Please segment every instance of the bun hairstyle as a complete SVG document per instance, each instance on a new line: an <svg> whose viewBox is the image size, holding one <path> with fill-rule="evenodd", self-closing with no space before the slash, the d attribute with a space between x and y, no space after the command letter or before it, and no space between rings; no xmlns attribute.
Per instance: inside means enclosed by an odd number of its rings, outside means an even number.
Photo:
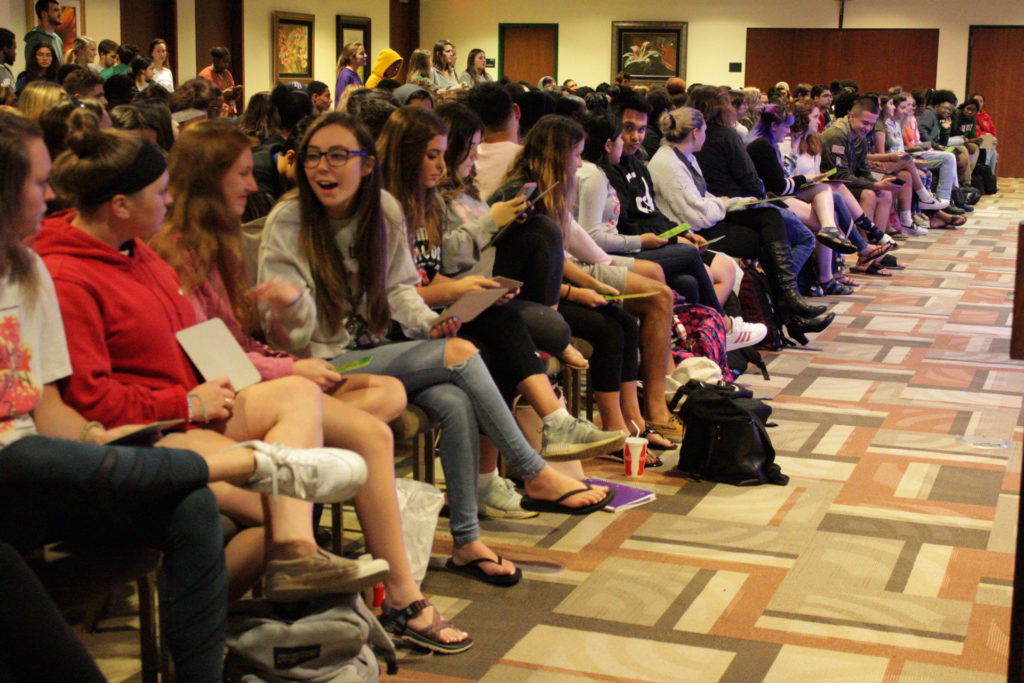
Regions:
<svg viewBox="0 0 1024 683"><path fill-rule="evenodd" d="M131 195L155 181L166 169L166 162L162 153L155 146L128 132L113 130L109 131L81 130L70 133L66 140L67 149L56 159L51 176L51 183L59 196L84 213L91 213L118 194Z"/></svg>
<svg viewBox="0 0 1024 683"><path fill-rule="evenodd" d="M706 121L700 111L690 107L682 107L677 109L664 112L659 121L659 127L662 133L662 144L674 145L684 141L692 131L703 129Z"/></svg>
<svg viewBox="0 0 1024 683"><path fill-rule="evenodd" d="M39 124L43 131L43 137L52 159L56 157L67 148L65 141L70 134L88 130L99 131L103 112L102 106L98 102L77 100L57 105L44 111L39 119Z"/></svg>

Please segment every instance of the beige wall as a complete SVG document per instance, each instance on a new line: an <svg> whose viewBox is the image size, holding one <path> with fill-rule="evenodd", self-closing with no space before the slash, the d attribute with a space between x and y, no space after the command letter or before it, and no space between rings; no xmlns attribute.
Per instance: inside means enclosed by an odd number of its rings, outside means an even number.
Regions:
<svg viewBox="0 0 1024 683"><path fill-rule="evenodd" d="M277 11L311 13L311 6L317 7L312 12L316 17L314 43L314 77L333 86L336 80L335 15L368 16L372 21L372 44L374 52L388 45L389 39L389 0L333 0L329 3L291 0L245 0L244 34L245 50L245 81L247 95L271 87L271 69L269 47L272 12ZM194 32L195 20L194 1L178 0L178 34L179 81L192 77L206 64L196 64ZM108 37L118 41L120 37L120 0L86 0L86 34L98 40ZM26 0L3 0L0 4L0 26L9 28L18 36L19 44L27 30L24 7ZM24 68L20 50L15 66L17 72Z"/></svg>
<svg viewBox="0 0 1024 683"><path fill-rule="evenodd" d="M743 86L743 73L728 73L728 61L745 61L746 27L786 27L835 28L838 24L838 4L829 0L778 0L768 3L758 0L721 0L697 3L681 3L676 0L645 0L641 2L614 0L560 0L555 11L550 0L519 0L513 3L482 3L477 0L427 0L421 4L421 43L425 46L442 37L455 43L461 57L478 46L497 59L499 23L559 23L558 79L574 78L582 84L595 85L611 77L611 21L688 21L687 81ZM969 24L1024 24L1024 2L1001 0L974 0L968 4L952 0L856 0L846 5L845 28L940 28L938 84L961 93L965 86Z"/></svg>
<svg viewBox="0 0 1024 683"><path fill-rule="evenodd" d="M246 92L250 94L271 88L271 67L269 47L272 12L277 11L312 13L316 16L314 43L314 78L329 84L333 95L336 80L335 15L368 16L372 22L372 49L374 53L389 44L389 0L333 0L329 3L317 2L302 3L291 0L245 0L244 40L246 48L245 65ZM371 64L374 55L370 55Z"/></svg>
<svg viewBox="0 0 1024 683"><path fill-rule="evenodd" d="M474 47L481 47L491 56L497 58L497 27L500 22L559 23L559 79L571 78L592 86L610 78L612 20L686 21L689 25L687 80L743 86L743 73L728 73L728 61L745 61L746 27L786 27L831 28L837 25L838 5L830 0L774 0L770 17L762 0L724 0L686 4L673 0L629 0L560 0L555 11L550 0L519 0L513 3L483 3L478 0L424 0L421 4L421 44L428 47L441 36L455 43L461 57ZM973 0L970 4L951 0L856 0L846 5L846 28L940 28L938 84L961 93L965 85L969 24L1024 25L1024 2L1003 0ZM334 16L342 13L372 18L374 52L389 43L389 0L334 0L330 3L303 3L296 0L245 0L244 38L246 47L245 64L247 93L270 88L271 76L268 47L272 11L310 12L309 5L316 6L315 77L332 85L335 80ZM119 0L87 0L85 29L92 38L120 38ZM195 74L194 5L188 0L178 0L179 72L184 76ZM27 30L23 0L0 1L0 26L11 28L20 39ZM15 69L24 67L20 57Z"/></svg>

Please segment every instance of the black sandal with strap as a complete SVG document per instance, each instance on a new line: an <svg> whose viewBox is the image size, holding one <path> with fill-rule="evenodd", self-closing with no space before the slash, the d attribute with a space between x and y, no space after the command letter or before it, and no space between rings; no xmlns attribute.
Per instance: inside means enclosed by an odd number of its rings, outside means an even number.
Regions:
<svg viewBox="0 0 1024 683"><path fill-rule="evenodd" d="M447 628L456 628L448 621L442 618L438 610L426 599L421 599L411 603L404 608L383 608L380 620L386 631L396 637L402 638L416 645L440 654L455 654L468 650L474 643L472 639L468 637L462 641L447 643L440 640L440 632ZM422 630L417 630L408 625L409 620L416 618L427 607L434 607L434 617L431 625Z"/></svg>

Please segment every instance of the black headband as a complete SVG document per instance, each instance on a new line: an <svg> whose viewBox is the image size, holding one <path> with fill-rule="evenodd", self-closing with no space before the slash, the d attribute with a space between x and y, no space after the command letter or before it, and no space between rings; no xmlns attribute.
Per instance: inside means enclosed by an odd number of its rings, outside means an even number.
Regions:
<svg viewBox="0 0 1024 683"><path fill-rule="evenodd" d="M128 167L102 185L79 197L81 205L86 207L97 206L109 200L119 194L129 195L139 191L159 178L167 168L167 164L163 154L153 143L144 140L137 157Z"/></svg>

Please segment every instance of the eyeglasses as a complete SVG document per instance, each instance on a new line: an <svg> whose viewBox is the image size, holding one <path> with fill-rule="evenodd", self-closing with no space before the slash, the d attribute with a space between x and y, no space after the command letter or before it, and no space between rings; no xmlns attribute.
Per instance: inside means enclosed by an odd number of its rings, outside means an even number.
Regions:
<svg viewBox="0 0 1024 683"><path fill-rule="evenodd" d="M346 164L350 157L362 157L369 156L368 152L360 150L349 150L342 147L333 147L325 152L321 152L317 150L311 150L307 151L301 155L302 161L305 168L311 170L315 168L319 165L321 158L326 158L328 166L333 167L340 167Z"/></svg>

